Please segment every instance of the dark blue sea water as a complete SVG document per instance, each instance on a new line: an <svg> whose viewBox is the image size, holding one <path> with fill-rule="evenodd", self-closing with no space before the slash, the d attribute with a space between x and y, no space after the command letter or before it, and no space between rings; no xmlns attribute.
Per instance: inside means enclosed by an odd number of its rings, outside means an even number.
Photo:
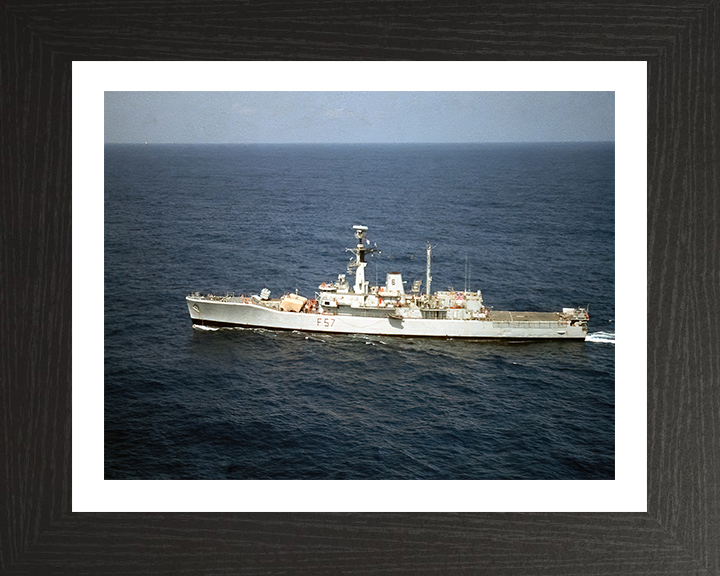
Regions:
<svg viewBox="0 0 720 576"><path fill-rule="evenodd" d="M614 345L600 342L539 342L521 343L322 335L237 329L205 331L192 328L184 298L189 292L257 293L266 286L276 296L294 290L311 297L320 283L346 271L354 224L364 224L382 252L373 256L366 272L371 284L397 269L409 283L425 277L425 241L434 244L433 289L482 289L486 305L509 310L557 310L565 306L590 305L590 331L614 331L614 145L606 143L566 144L380 145L107 145L105 153L105 479L614 479Z"/></svg>

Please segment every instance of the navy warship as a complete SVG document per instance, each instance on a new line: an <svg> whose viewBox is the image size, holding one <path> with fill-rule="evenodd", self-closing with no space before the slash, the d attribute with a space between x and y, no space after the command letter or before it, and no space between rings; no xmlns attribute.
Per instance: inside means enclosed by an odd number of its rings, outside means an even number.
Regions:
<svg viewBox="0 0 720 576"><path fill-rule="evenodd" d="M245 327L312 332L393 336L521 340L532 339L586 339L589 316L587 307L563 308L558 312L498 311L484 306L481 291L450 290L431 292L432 247L428 241L425 290L421 292L422 280L416 280L407 292L400 272L388 272L383 286L371 286L365 277L366 257L378 249L369 245L366 226L356 225L352 227L357 242L354 248L348 248L354 255L348 266L347 274L339 274L336 281L321 283L313 299L290 293L272 300L268 288L250 296L220 295L194 293L187 296L186 301L193 324L210 327ZM347 275L355 276L353 284L349 283Z"/></svg>

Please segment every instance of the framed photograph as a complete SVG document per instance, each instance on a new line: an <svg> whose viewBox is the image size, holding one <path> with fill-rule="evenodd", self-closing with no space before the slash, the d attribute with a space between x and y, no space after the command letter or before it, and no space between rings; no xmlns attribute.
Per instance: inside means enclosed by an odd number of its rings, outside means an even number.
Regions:
<svg viewBox="0 0 720 576"><path fill-rule="evenodd" d="M94 322L105 329L104 364L75 382L74 504L78 511L140 511L142 480L154 510L177 489L177 504L162 504L166 509L208 511L632 511L645 510L644 379L633 361L645 353L642 334L623 340L624 303L645 301L643 270L631 264L645 256L638 215L643 206L645 125L628 119L645 116L644 63L563 63L353 64L271 63L264 67L230 64L176 66L163 81L164 64L75 64L75 87L89 97L76 99L75 142L93 142L98 125L104 128L104 216L81 216L76 246L90 249L75 261L92 262L86 287L104 281L105 308ZM230 295L231 283L262 278L271 289L310 295L327 274L327 264L313 250L344 270L347 258L329 256L328 243L359 217L389 238L380 250L363 237L362 250L348 266L352 290L343 273L335 286L319 290L317 310L283 309L285 298ZM428 295L390 291L402 265L445 288ZM103 175L87 171L74 190L80 205L91 208ZM497 306L484 307L482 292L467 289L473 267L494 289ZM585 306L579 320L556 302L593 295L594 325ZM179 297L188 280L205 287L224 284L220 295ZM224 330L245 307L249 314L270 310L269 323L236 321L240 332ZM232 91L177 92L184 84L213 87L215 78L243 79L217 85ZM423 259L427 236L439 238L432 275ZM104 451L91 457L102 431L89 427L104 410ZM175 480L236 480L208 490L201 481L178 484ZM104 221L105 249L88 224ZM614 329L618 323L621 337L616 385ZM626 247L615 265L615 212L619 243ZM103 460L104 482L94 485L96 463ZM103 404L93 385L105 371ZM266 80L290 91L264 91ZM166 86L170 91L139 91L143 87ZM102 103L103 124L91 111ZM616 267L620 309L615 315ZM98 342L88 337L82 349L91 350ZM189 330L187 310L200 331ZM464 301L478 303L477 318ZM438 81L451 91L429 90ZM354 225L366 237L368 226ZM302 278L304 269L319 279Z"/></svg>
<svg viewBox="0 0 720 576"><path fill-rule="evenodd" d="M369 60L427 58L426 49L445 62L187 62L207 36L223 38L228 21L253 27L255 41L233 39L216 44L227 60L307 60L297 36L277 35L282 18L263 19L252 4L241 11L208 13L213 32L196 24L171 23L163 40L147 40L140 53L127 38L143 28L134 16L114 25L112 6L92 20L72 20L72 9L47 26L47 15L17 6L5 7L6 76L16 88L4 110L4 181L10 191L5 230L8 291L21 305L6 317L6 374L3 401L7 451L7 522L0 563L9 572L128 572L142 558L145 572L172 573L182 570L328 573L383 570L569 574L581 572L616 574L639 570L668 574L703 573L717 567L712 454L716 453L713 324L698 312L711 306L713 194L716 190L711 81L713 7L621 8L605 19L603 38L589 33L601 8L577 14L578 28L568 32L567 14L558 5L536 14L512 15L513 41L477 38L478 31L502 27L513 10L487 11L468 21L452 8L456 41L430 27L417 12L370 15L371 22L407 23L428 40L424 47L391 37L389 46L362 49L353 56ZM253 271L257 286L221 271L201 286L203 250L229 250L207 214L194 221L184 211L172 224L186 230L178 255L157 248L169 220L152 218L172 204L144 206L143 189L159 185L153 166L128 186L136 196L107 199L108 176L122 177L122 163L109 164L106 144L158 121L165 100L155 112L113 126L106 110L119 106L147 112L136 99L162 92L253 93L293 96L315 91L330 100L338 93L395 93L395 103L408 109L407 95L457 94L463 98L481 93L613 94L615 304L605 332L618 332L618 343L587 343L613 348L615 441L611 471L528 475L463 473L439 468L438 461L420 462L409 445L397 450L385 430L373 454L375 461L407 459L395 472L366 477L319 474L239 474L228 454L219 453L226 480L194 468L154 423L151 454L123 453L129 428L108 426L107 403L117 400L112 422L127 420L146 432L153 415L130 389L108 391L109 354L122 354L125 384L141 373L152 348L126 339L130 352L104 346L115 340L116 297L123 288L137 292L138 308L165 306L144 284L168 279L164 271L180 258L196 260L192 285L172 284L188 332L186 358L202 363L213 353L220 382L240 359L229 345L211 344L216 334L193 328L185 293L207 290L261 290L267 283L285 293L304 286L306 270L283 248L297 236L303 205L297 201L264 234L279 240L279 257L266 244L261 261L271 269ZM425 282L424 247L406 248L401 228L405 219L419 238L423 201L417 216L389 205L376 229L387 232L391 249L367 268L367 282L380 286L402 263ZM502 267L461 252L461 228L440 227L450 265L436 263L437 289L457 293L475 278L496 279ZM368 222L350 221L348 207L322 209L312 240L332 264L342 231ZM217 214L260 218L257 205L280 209L264 195L273 187L249 183L242 196L254 209L218 197ZM163 390L163 378L142 378L157 387L157 420L187 408L178 389ZM417 354L370 339L362 345L385 356L384 370L397 370L392 358ZM497 310L531 308L539 297L523 291L507 302L496 288ZM358 111L329 101L336 126L363 125ZM332 45L356 17L352 7L321 33ZM301 331L286 342L306 354L322 355L324 346ZM285 18L307 25L308 47L323 46L305 15L286 10ZM127 251L141 271L117 270L107 256ZM152 313L127 317L136 333L153 332ZM369 174L389 163L367 146L362 156ZM427 176L453 156L425 149ZM333 202L358 197L352 180L340 174L335 185L347 187ZM228 396L218 395L197 419L228 409ZM186 387L196 383L191 361L163 367L184 373ZM272 432L259 417L244 436L255 441ZM450 339L456 365L469 356L466 343ZM293 171L275 172L278 187L293 186ZM138 231L152 231L142 254L133 245ZM287 433L287 454L310 450ZM554 124L573 118L573 100L559 100L567 113ZM197 190L199 174L185 173L187 191ZM568 221L593 208L568 205ZM568 143L556 150L556 161L567 166ZM16 315L32 322L11 337ZM269 178L258 159L249 164L259 179ZM269 354L273 345L262 335L256 353ZM538 37L523 22L548 22ZM150 135L125 152L155 146ZM171 49L178 56L175 62L159 63ZM116 43L101 34L106 19ZM538 294L550 283L538 272ZM168 161L184 167L182 152ZM108 287L108 265L118 280ZM432 363L424 371L442 380ZM527 354L505 369L531 361ZM402 371L393 380L410 386ZM305 166L318 166L316 152Z"/></svg>

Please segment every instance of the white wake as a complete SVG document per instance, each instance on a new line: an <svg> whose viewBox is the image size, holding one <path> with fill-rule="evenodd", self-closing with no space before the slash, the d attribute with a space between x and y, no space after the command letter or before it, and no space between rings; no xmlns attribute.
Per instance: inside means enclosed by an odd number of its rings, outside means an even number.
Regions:
<svg viewBox="0 0 720 576"><path fill-rule="evenodd" d="M220 328L208 326L196 324L193 324L193 329L204 331L216 331Z"/></svg>
<svg viewBox="0 0 720 576"><path fill-rule="evenodd" d="M604 332L600 331L596 332L590 333L586 335L585 341L595 342L599 342L615 344L615 332Z"/></svg>

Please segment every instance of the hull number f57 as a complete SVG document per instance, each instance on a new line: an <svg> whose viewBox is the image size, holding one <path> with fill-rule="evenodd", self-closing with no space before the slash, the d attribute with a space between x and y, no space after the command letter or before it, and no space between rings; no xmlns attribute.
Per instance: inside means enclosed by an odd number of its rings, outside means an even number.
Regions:
<svg viewBox="0 0 720 576"><path fill-rule="evenodd" d="M316 322L316 326L318 327L322 326L326 327L330 327L334 326L335 318L330 318L324 317L326 318L318 318Z"/></svg>

